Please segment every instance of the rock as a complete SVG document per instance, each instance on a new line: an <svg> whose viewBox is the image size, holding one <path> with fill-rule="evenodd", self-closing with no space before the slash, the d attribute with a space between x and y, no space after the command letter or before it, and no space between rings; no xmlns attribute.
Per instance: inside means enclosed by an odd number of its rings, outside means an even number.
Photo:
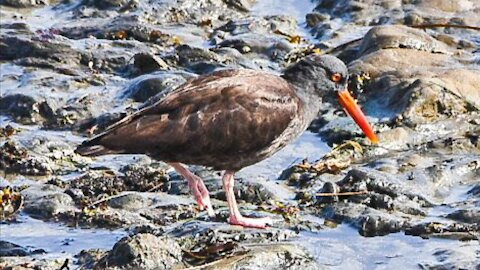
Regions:
<svg viewBox="0 0 480 270"><path fill-rule="evenodd" d="M208 270L219 269L246 270L263 269L267 270L286 269L298 270L303 269L322 269L308 253L302 248L298 246L289 244L280 244L276 245L271 245L251 248L246 254L234 256L224 259L218 263L209 267L203 268Z"/></svg>
<svg viewBox="0 0 480 270"><path fill-rule="evenodd" d="M412 49L434 53L449 53L450 51L446 45L438 41L423 31L405 26L378 26L372 28L364 37L359 50L359 55L366 55L375 51L383 49L401 48L404 49Z"/></svg>
<svg viewBox="0 0 480 270"><path fill-rule="evenodd" d="M96 134L103 132L107 128L116 122L127 116L127 113L119 113L113 112L115 113L106 113L96 117L80 121L74 125L74 130L81 132L86 132Z"/></svg>
<svg viewBox="0 0 480 270"><path fill-rule="evenodd" d="M438 41L420 31L397 26L373 27L367 34L361 46L360 53L361 57L352 63L351 73L366 72L374 79L365 87L367 115L369 107L374 106L378 115L389 116L397 126L403 124L411 127L449 118L479 110L478 99L480 91L476 90L478 69L467 67L463 69L455 68L460 60L448 55L450 53Z"/></svg>
<svg viewBox="0 0 480 270"><path fill-rule="evenodd" d="M137 72L141 74L148 73L159 70L160 69L167 69L168 65L160 58L154 55L143 53L138 53L134 55L134 66L137 70Z"/></svg>
<svg viewBox="0 0 480 270"><path fill-rule="evenodd" d="M54 217L62 212L71 211L74 209L74 203L71 197L63 192L63 190L55 186L51 185L35 185L37 186L32 186L22 191L21 194L25 196L24 211L28 213L33 216L48 219Z"/></svg>
<svg viewBox="0 0 480 270"><path fill-rule="evenodd" d="M49 1L47 0L1 0L0 3L0 5L4 5L9 6L16 8L26 8L44 5L49 5Z"/></svg>
<svg viewBox="0 0 480 270"><path fill-rule="evenodd" d="M3 170L7 173L20 173L26 175L38 175L36 176L48 175L53 172L50 162L44 157L38 157L31 155L27 149L19 146L15 143L11 141L7 141L2 145L0 145L0 170Z"/></svg>
<svg viewBox="0 0 480 270"><path fill-rule="evenodd" d="M178 64L189 69L198 74L202 74L209 73L213 71L217 68L226 66L222 64L222 59L215 53L211 51L200 48L193 47L186 45L182 45L176 48L176 52L178 59Z"/></svg>
<svg viewBox="0 0 480 270"><path fill-rule="evenodd" d="M148 198L137 193L128 193L123 196L117 197L112 199L108 201L108 205L111 207L115 208L124 209L130 211L137 211L143 208L145 208L149 206L153 203L152 199Z"/></svg>
<svg viewBox="0 0 480 270"><path fill-rule="evenodd" d="M106 255L107 251L99 249L89 249L87 250L83 250L79 253L74 256L77 260L76 264L81 266L82 268L87 269L93 269L94 265L102 258Z"/></svg>
<svg viewBox="0 0 480 270"><path fill-rule="evenodd" d="M0 56L0 60L9 60L33 58L44 59L50 60L58 65L58 63L64 63L79 64L82 57L81 53L73 49L68 45L62 42L54 41L56 33L54 30L47 30L51 32L43 32L37 33L39 37L31 36L14 36L0 35L0 50L2 50L2 54ZM27 62L23 62L26 66ZM18 62L18 63L22 64L22 62Z"/></svg>
<svg viewBox="0 0 480 270"><path fill-rule="evenodd" d="M272 199L276 196L272 192L268 191L263 185L256 183L252 183L237 180L234 187L234 191L236 195L236 200L243 201L251 203L260 204ZM220 191L211 195L212 198L217 198L217 199L226 201L226 197L224 191L220 189Z"/></svg>
<svg viewBox="0 0 480 270"><path fill-rule="evenodd" d="M34 113L38 113L38 102L32 97L20 94L14 94L16 95L11 95L0 97L0 111L10 114L15 117L22 118L32 118Z"/></svg>
<svg viewBox="0 0 480 270"><path fill-rule="evenodd" d="M226 4L235 8L243 12L248 12L252 4L256 2L256 0L223 0Z"/></svg>
<svg viewBox="0 0 480 270"><path fill-rule="evenodd" d="M156 99L163 97L171 91L187 81L187 79L192 78L194 75L184 72L157 72L150 74L141 76L135 79L128 87L123 93L123 97L130 98L138 102L145 102L150 98L156 95L160 94Z"/></svg>
<svg viewBox="0 0 480 270"><path fill-rule="evenodd" d="M386 235L392 233L398 232L405 227L405 221L382 215L377 215L369 215L357 221L360 229L359 232L362 236L370 237L375 236L381 236Z"/></svg>
<svg viewBox="0 0 480 270"><path fill-rule="evenodd" d="M173 240L169 238L159 237L147 233L145 234L138 234L132 237L127 237L117 242L111 251L101 260L95 265L94 269L116 269L114 268L129 269L135 268L138 269L170 269L182 259L182 251L179 245Z"/></svg>
<svg viewBox="0 0 480 270"><path fill-rule="evenodd" d="M26 124L32 124L43 121L53 121L56 117L54 112L50 105L45 101L40 101L38 98L27 95L21 94L9 94L11 95L0 96L0 112L4 113L11 116L21 123Z"/></svg>
<svg viewBox="0 0 480 270"><path fill-rule="evenodd" d="M15 244L7 241L0 240L0 255L1 257L14 256L18 257L19 256L26 256L38 254L42 254L46 253L43 249L31 250L27 248Z"/></svg>
<svg viewBox="0 0 480 270"><path fill-rule="evenodd" d="M269 36L249 33L236 36L225 40L218 44L219 47L231 47L236 49L240 52L244 54L251 53L251 52L274 58L273 52L280 53L281 55L285 55L293 49L293 47L288 41L280 39L274 36Z"/></svg>
<svg viewBox="0 0 480 270"><path fill-rule="evenodd" d="M118 8L123 7L133 1L131 0L96 0L94 1L88 0L83 2L85 3L83 4L95 6L100 9Z"/></svg>
<svg viewBox="0 0 480 270"><path fill-rule="evenodd" d="M419 236L426 239L430 237L438 237L463 241L475 240L479 240L478 233L480 225L478 223L465 225L455 223L446 225L441 223L431 222L427 222L412 226L406 229L405 232L406 235L410 235Z"/></svg>
<svg viewBox="0 0 480 270"><path fill-rule="evenodd" d="M446 217L454 220L469 223L480 224L480 211L475 209L471 209L467 210L465 209L461 209L447 215Z"/></svg>
<svg viewBox="0 0 480 270"><path fill-rule="evenodd" d="M406 144L409 140L409 133L410 135L408 128L402 127L396 127L398 128L391 129L386 131L379 134L379 137L382 142L394 142L400 144Z"/></svg>
<svg viewBox="0 0 480 270"><path fill-rule="evenodd" d="M315 12L311 12L313 13L308 13L306 16L306 21L308 26L310 27L314 27L318 25L320 23L329 19L329 16L321 13Z"/></svg>

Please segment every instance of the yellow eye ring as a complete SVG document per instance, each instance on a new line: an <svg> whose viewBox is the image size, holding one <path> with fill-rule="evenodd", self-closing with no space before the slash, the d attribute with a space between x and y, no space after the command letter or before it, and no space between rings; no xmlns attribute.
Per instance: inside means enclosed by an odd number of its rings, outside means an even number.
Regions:
<svg viewBox="0 0 480 270"><path fill-rule="evenodd" d="M342 79L342 75L338 73L335 73L331 75L331 79L332 81L337 83L341 81Z"/></svg>

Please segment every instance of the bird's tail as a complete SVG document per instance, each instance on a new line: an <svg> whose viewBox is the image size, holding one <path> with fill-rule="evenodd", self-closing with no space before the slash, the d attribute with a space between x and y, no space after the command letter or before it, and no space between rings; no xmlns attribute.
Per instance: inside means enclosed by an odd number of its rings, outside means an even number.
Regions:
<svg viewBox="0 0 480 270"><path fill-rule="evenodd" d="M109 154L115 154L120 153L120 152L110 149L105 146L101 144L101 138L104 136L97 136L89 140L85 141L80 145L76 148L75 153L79 154L83 156L97 156Z"/></svg>

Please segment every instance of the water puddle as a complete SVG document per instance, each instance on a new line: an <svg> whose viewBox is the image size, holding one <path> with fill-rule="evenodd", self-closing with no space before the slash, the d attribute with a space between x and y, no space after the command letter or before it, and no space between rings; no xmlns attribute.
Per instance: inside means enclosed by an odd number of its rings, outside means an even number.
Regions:
<svg viewBox="0 0 480 270"><path fill-rule="evenodd" d="M22 214L17 217L18 223L4 224L0 224L1 240L11 242L32 249L41 249L46 250L47 254L36 256L56 258L66 254L77 254L82 250L95 248L108 250L112 248L114 244L127 233L123 230L89 229L78 229L65 226L54 223L38 220Z"/></svg>
<svg viewBox="0 0 480 270"><path fill-rule="evenodd" d="M302 233L299 243L305 246L311 253L320 265L324 265L330 269L415 269L419 268L419 264L427 264L436 265L441 259L437 258L448 247L449 250L455 250L455 260L463 261L475 261L480 251L480 247L477 242L473 241L465 242L434 238L430 239L423 239L419 237L407 236L402 233L395 233L380 237L364 237L348 226L343 225L333 229L324 230L318 233Z"/></svg>

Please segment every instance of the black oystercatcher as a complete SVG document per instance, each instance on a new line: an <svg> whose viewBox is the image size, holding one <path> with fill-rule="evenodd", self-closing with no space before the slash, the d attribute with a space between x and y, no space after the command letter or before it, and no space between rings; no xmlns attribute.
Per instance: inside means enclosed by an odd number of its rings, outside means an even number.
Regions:
<svg viewBox="0 0 480 270"><path fill-rule="evenodd" d="M146 154L156 159L165 161L188 180L189 186L201 208L205 208L209 215L214 215L208 192L201 178L190 172L184 164L204 165L219 170L223 170L223 183L228 203L230 215L229 222L238 225L263 228L271 221L267 218L258 219L243 217L239 211L233 191L234 173L242 168L256 163L272 155L303 133L322 107L322 97L328 92L334 92L338 95L340 102L373 143L377 143L378 139L358 106L347 90L348 71L344 63L334 56L324 55L309 55L285 70L283 75L279 76L264 72L249 70L221 70L192 79L179 87L161 100L121 120L109 128L103 133L85 142L77 148L76 152L82 155L93 156L108 154Z"/></svg>

